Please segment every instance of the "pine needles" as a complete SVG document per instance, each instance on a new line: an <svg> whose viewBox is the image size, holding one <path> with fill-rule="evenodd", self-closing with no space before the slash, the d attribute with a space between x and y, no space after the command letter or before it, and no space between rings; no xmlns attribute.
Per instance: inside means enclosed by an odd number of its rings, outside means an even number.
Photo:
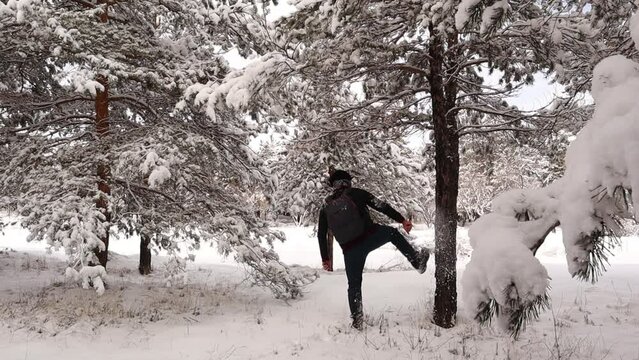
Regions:
<svg viewBox="0 0 639 360"><path fill-rule="evenodd" d="M516 340L520 334L531 321L537 319L542 311L549 309L550 305L550 299L548 293L550 286L543 295L536 296L533 300L523 300L519 295L514 283L504 289L504 295L509 299L506 306L502 306L493 298L479 304L479 305L474 319L484 325L490 324L494 317L501 318L506 321L506 326L512 337Z"/></svg>
<svg viewBox="0 0 639 360"><path fill-rule="evenodd" d="M589 251L588 261L574 276L582 280L595 283L601 275L605 272L609 257L612 253L612 249L619 245L620 241L618 236L609 226L602 222L601 228L596 230L580 239L577 243L578 246Z"/></svg>
<svg viewBox="0 0 639 360"><path fill-rule="evenodd" d="M591 200L596 204L603 204L607 201L612 203L613 213L607 214L610 211L601 211L604 213L603 217L595 215L600 221L600 227L589 234L585 235L576 242L576 245L588 252L588 259L581 264L581 268L573 275L579 279L595 283L598 279L606 270L612 250L620 243L619 237L622 226L619 218L628 216L630 208L632 205L631 201L630 190L618 185L610 196L606 187L600 185L591 190Z"/></svg>

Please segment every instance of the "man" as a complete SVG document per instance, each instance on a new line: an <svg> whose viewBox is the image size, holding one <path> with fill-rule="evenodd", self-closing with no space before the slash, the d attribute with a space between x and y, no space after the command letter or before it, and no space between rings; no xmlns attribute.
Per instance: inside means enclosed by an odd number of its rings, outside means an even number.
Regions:
<svg viewBox="0 0 639 360"><path fill-rule="evenodd" d="M425 248L418 252L413 247L397 229L393 227L374 223L370 217L368 206L386 215L397 222L402 224L404 229L409 233L412 228L412 222L406 219L388 204L376 198L365 190L351 187L352 176L347 172L342 170L334 170L328 180L334 192L326 198L320 213L318 227L318 237L323 266L326 271L332 271L332 261L329 257L327 235L329 229L343 250L345 266L348 283L348 298L352 321L352 327L359 330L363 329L363 312L361 288L363 271L367 255L372 251L390 241L409 261L414 268L420 273L424 273L429 256L429 251Z"/></svg>

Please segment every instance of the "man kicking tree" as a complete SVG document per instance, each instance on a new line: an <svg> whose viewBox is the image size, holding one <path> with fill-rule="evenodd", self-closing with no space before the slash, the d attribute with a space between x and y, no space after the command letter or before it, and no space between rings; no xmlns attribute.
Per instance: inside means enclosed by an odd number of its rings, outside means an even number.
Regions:
<svg viewBox="0 0 639 360"><path fill-rule="evenodd" d="M387 203L378 199L366 190L351 187L352 176L347 172L342 170L334 170L329 177L328 181L334 192L326 198L320 213L318 225L318 238L324 271L332 271L333 264L328 252L328 245L327 236L329 229L343 250L345 266L348 283L348 298L352 321L352 327L359 330L363 329L363 312L361 287L362 283L362 275L367 255L372 251L390 241L408 260L419 273L424 273L429 256L429 249L423 248L418 252L395 227L377 224L372 221L368 210L369 206L403 225L404 230L409 233L413 226L410 220L406 219Z"/></svg>

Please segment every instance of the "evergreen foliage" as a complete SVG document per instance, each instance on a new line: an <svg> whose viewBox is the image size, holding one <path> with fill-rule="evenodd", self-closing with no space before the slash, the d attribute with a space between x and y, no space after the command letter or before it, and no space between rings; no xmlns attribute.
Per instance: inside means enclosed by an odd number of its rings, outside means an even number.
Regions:
<svg viewBox="0 0 639 360"><path fill-rule="evenodd" d="M82 1L13 1L1 7L0 16L3 34L0 48L13 50L0 60L0 142L3 167L0 171L0 209L13 211L30 231L29 240L44 240L55 248L63 247L84 266L92 261L94 248L105 250L104 234L143 234L151 238L156 247L177 254L178 248L196 249L204 241L214 241L225 256L234 253L239 262L247 264L258 284L270 287L278 297L289 298L301 295L301 287L316 277L315 273L293 272L279 261L271 243L284 239L256 217L249 204L249 189L257 183L268 183L260 161L247 145L256 130L240 115L228 108L218 112L216 122L184 103L176 111L175 106L189 85L223 78L231 70L218 50L233 47L240 31L248 31L246 21L257 13L256 5L189 1L129 1L99 4ZM95 79L101 76L109 81L109 132L103 137L97 134L94 107L96 94L107 89ZM108 164L110 194L99 193L96 169L100 163ZM108 216L96 206L96 198L108 198ZM108 22L96 21L102 14L108 14Z"/></svg>

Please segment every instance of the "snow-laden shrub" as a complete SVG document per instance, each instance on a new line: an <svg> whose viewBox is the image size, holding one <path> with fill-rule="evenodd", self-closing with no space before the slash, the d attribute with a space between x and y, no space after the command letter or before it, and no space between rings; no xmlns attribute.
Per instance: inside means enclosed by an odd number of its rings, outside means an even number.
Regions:
<svg viewBox="0 0 639 360"><path fill-rule="evenodd" d="M95 266L82 266L79 271L78 271L71 267L67 267L65 271L65 276L69 279L77 282L81 281L81 286L85 289L94 288L99 296L103 295L105 290L104 281L106 277L106 271L104 267L100 265Z"/></svg>
<svg viewBox="0 0 639 360"><path fill-rule="evenodd" d="M166 287L171 287L174 285L186 285L188 281L188 278L186 270L186 266L188 258L182 258L175 254L171 254L170 258L164 265L164 271L165 283Z"/></svg>
<svg viewBox="0 0 639 360"><path fill-rule="evenodd" d="M594 282L605 269L610 251L616 244L621 231L620 219L638 217L639 193L639 103L635 100L639 92L639 64L621 55L615 55L602 60L595 68L593 74L592 93L596 107L592 118L569 146L565 159L566 169L563 177L549 186L541 189L510 191L493 200L493 213L483 216L470 229L471 243L474 249L471 260L462 278L464 303L478 321L486 322L496 315L516 335L530 319L534 318L547 304L548 275L534 255L548 233L556 226L561 225L569 272L572 276ZM639 43L638 35L634 42Z"/></svg>

